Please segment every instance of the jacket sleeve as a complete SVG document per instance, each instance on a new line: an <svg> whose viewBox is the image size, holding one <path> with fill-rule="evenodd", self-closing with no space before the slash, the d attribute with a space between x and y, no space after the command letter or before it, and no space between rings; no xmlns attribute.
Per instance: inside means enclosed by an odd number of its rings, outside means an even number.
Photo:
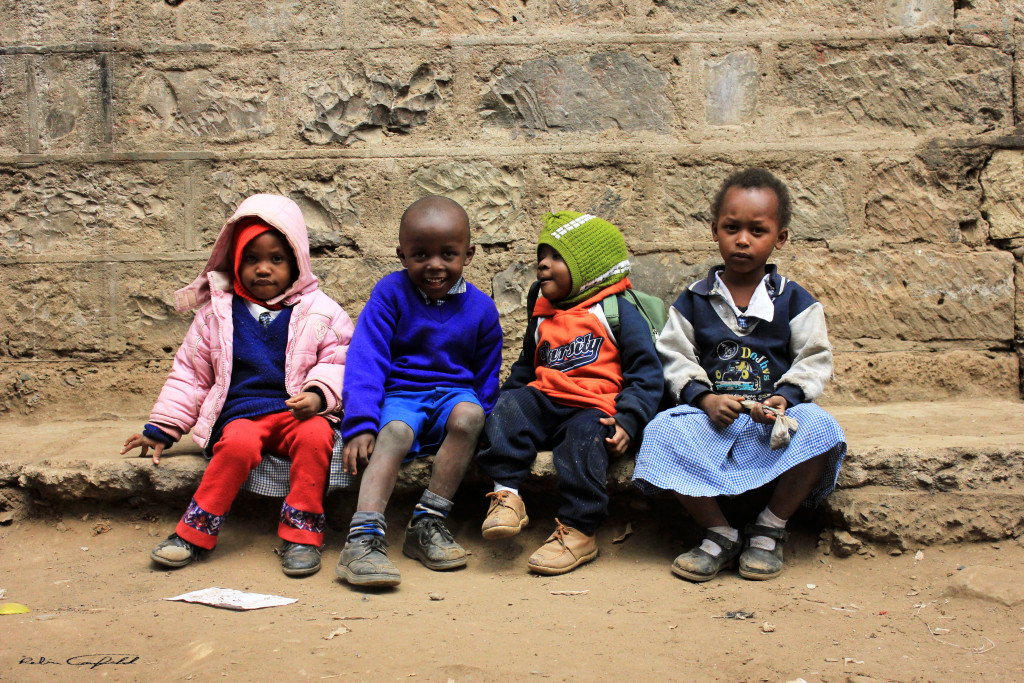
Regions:
<svg viewBox="0 0 1024 683"><path fill-rule="evenodd" d="M343 438L348 439L362 432L378 432L385 384L391 364L391 346L398 322L398 310L379 282L358 318L349 349L346 364L347 371L342 392L344 412L342 427Z"/></svg>
<svg viewBox="0 0 1024 683"><path fill-rule="evenodd" d="M697 398L705 393L712 391L712 383L707 373L700 364L693 326L682 314L674 304L669 310L668 322L657 343L657 351L662 363L665 381L673 399L677 403L692 405Z"/></svg>
<svg viewBox="0 0 1024 683"><path fill-rule="evenodd" d="M308 373L302 387L304 392L314 388L321 390L325 400L325 406L320 414L329 414L339 412L342 406L342 396L347 354L354 329L354 325L346 312L335 302L325 295L321 294L321 302L330 305L324 306L324 313L330 312L330 316L326 323L327 332L317 346L316 362Z"/></svg>
<svg viewBox="0 0 1024 683"><path fill-rule="evenodd" d="M519 356L512 366L509 375L500 388L505 391L525 386L536 379L535 359L536 353L536 334L538 319L531 316L524 334L522 348Z"/></svg>
<svg viewBox="0 0 1024 683"><path fill-rule="evenodd" d="M209 337L215 332L208 319L212 316L212 306L206 305L197 312L181 345L175 355L170 373L152 410L149 421L177 441L195 425L202 405L214 383L214 368Z"/></svg>
<svg viewBox="0 0 1024 683"><path fill-rule="evenodd" d="M792 361L790 368L776 382L776 394L782 396L792 405L813 401L820 396L833 373L833 355L827 332L823 307L820 302L816 302L790 320L790 354Z"/></svg>
<svg viewBox="0 0 1024 683"><path fill-rule="evenodd" d="M616 399L616 420L633 440L653 417L659 405L664 390L664 377L661 363L647 322L633 305L623 297L618 297L620 328L618 344L623 375L623 390Z"/></svg>
<svg viewBox="0 0 1024 683"><path fill-rule="evenodd" d="M480 325L473 362L474 382L474 389L483 407L485 415L490 413L496 402L499 389L499 374L501 365L503 336L496 307L488 297L489 308Z"/></svg>

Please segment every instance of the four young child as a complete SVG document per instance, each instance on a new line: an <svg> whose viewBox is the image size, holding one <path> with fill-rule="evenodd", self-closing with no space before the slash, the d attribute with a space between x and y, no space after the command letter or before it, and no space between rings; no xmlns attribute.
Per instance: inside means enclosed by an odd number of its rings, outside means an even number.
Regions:
<svg viewBox="0 0 1024 683"><path fill-rule="evenodd" d="M189 430L212 457L200 486L175 532L152 551L152 560L167 567L182 567L216 544L217 533L241 485L267 452L291 459L290 490L281 511L282 568L294 577L318 571L324 526L322 501L334 436L330 423L341 421L344 471L362 474L355 514L335 574L358 586L395 586L402 578L387 553L385 511L403 460L435 452L432 474L404 532L403 553L436 571L462 567L467 555L445 523L456 491L473 459L495 483L481 533L488 541L516 536L529 520L519 489L540 449L552 449L560 499L554 531L528 561L530 571L548 575L566 573L597 557L596 531L607 514L606 480L609 458L637 451L634 483L645 493L671 489L704 532L703 543L675 559L671 571L691 581L707 581L737 559L744 579L769 579L781 573L786 522L801 504L815 505L833 489L846 448L843 432L831 416L813 404L833 372L822 304L766 262L788 240L789 199L785 184L763 169L748 169L725 180L712 205L712 233L724 262L679 295L656 345L649 322L624 293L631 288L626 243L616 226L594 216L566 211L547 215L538 241L536 278L522 350L499 394L502 334L494 302L461 276L474 255L468 215L455 201L437 196L417 200L401 217L397 253L404 269L379 280L354 327L342 309L316 289L302 214L291 200L266 194L248 198L224 226L203 275L176 295L180 311L200 307L144 431L127 439L123 453L138 446L158 464L162 450ZM769 504L743 531L731 525L717 499L774 483ZM770 442L773 422L784 414L798 422L788 446ZM654 415L664 395L674 407Z"/></svg>

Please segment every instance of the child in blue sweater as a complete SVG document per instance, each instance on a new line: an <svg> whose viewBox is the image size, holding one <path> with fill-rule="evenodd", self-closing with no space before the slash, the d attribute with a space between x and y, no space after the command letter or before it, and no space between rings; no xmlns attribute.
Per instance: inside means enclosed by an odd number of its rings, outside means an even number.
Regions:
<svg viewBox="0 0 1024 683"><path fill-rule="evenodd" d="M755 580L772 579L782 571L786 522L802 503L813 507L833 489L846 449L845 436L833 417L813 403L832 375L832 355L822 305L802 287L783 277L766 261L787 242L790 205L787 187L767 170L755 168L736 173L724 182L712 203L712 234L725 264L713 268L706 278L691 284L672 305L667 325L657 344L669 393L678 406L662 412L648 425L636 462L634 481L643 491L672 490L704 532L703 543L676 558L671 569L677 576L697 582L707 581L738 558L740 576ZM742 533L728 521L716 496L738 494L771 483L774 487L768 504ZM796 419L799 426L788 445L771 444L772 423L783 413Z"/></svg>
<svg viewBox="0 0 1024 683"><path fill-rule="evenodd" d="M345 413L342 425L344 469L352 474L365 465L349 535L335 573L350 584L365 586L394 586L400 583L400 572L387 555L385 511L402 461L408 456L437 448L432 475L406 530L402 553L437 571L465 566L467 552L455 541L445 522L455 493L473 457L485 418L496 402L501 361L502 334L494 301L462 278L463 268L471 262L476 248L471 244L468 215L456 201L433 195L414 202L401 217L397 255L405 269L380 279L359 317L346 362L347 371L343 394Z"/></svg>

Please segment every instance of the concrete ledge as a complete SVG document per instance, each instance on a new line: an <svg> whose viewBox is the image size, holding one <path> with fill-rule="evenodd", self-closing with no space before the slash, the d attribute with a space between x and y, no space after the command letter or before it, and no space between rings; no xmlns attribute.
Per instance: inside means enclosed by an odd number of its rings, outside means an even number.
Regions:
<svg viewBox="0 0 1024 683"><path fill-rule="evenodd" d="M905 546L995 540L1022 534L1024 523L1024 403L903 403L829 407L847 432L850 451L840 477L840 488L825 502L825 512L835 528L874 542ZM192 443L180 444L165 454L160 467L154 467L148 458L119 456L123 439L141 424L141 419L112 420L34 424L0 422L0 508L15 507L11 501L36 500L52 503L94 502L101 505L137 504L167 500L187 500L197 486L207 462ZM395 489L400 493L425 487L430 473L429 458L403 466ZM609 473L609 489L622 495L640 495L631 486L633 459L614 460ZM539 455L526 486L552 484L556 475L549 452ZM481 475L473 471L469 479L481 480Z"/></svg>

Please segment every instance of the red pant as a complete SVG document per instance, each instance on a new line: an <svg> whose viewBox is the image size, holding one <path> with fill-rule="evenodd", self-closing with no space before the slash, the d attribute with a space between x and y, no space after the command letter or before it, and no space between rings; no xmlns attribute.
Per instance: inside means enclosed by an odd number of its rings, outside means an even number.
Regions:
<svg viewBox="0 0 1024 683"><path fill-rule="evenodd" d="M287 541L322 546L324 531L323 496L328 477L334 437L330 423L321 415L299 422L288 412L280 412L249 419L236 419L227 424L213 449L213 456L189 507L176 528L176 533L185 540L202 548L211 549L216 545L219 529L239 490L251 471L259 465L265 452L291 459L290 489L283 506L278 531L280 537Z"/></svg>

